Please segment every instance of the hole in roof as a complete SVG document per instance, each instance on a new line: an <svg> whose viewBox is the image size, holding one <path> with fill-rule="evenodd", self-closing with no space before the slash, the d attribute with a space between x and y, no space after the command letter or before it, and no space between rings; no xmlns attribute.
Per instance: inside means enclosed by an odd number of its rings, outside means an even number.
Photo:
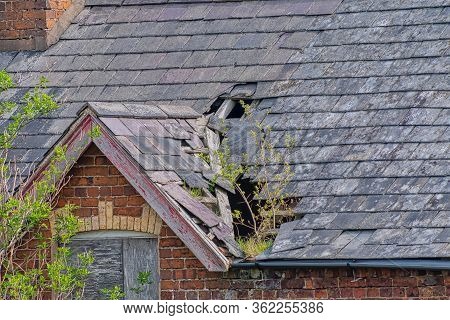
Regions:
<svg viewBox="0 0 450 320"><path fill-rule="evenodd" d="M234 106L230 112L226 117L226 119L239 119L243 117L245 113L245 110L243 106L240 102L236 102L235 104L234 102ZM248 104L248 101L243 101L247 104ZM250 102L251 104L251 101Z"/></svg>
<svg viewBox="0 0 450 320"><path fill-rule="evenodd" d="M211 114L213 114L217 112L225 100L226 99L221 98L217 98L210 107L209 111L208 111L205 113L206 115Z"/></svg>
<svg viewBox="0 0 450 320"><path fill-rule="evenodd" d="M232 213L236 210L241 212L242 218L245 222L245 225L240 224L237 220L235 224L234 222L235 234L239 237L247 237L253 234L254 230L248 226L252 224L252 214L241 195L237 192L234 194L228 192L228 196ZM284 206L279 208L274 218L275 222L275 228L269 231L266 236L273 239L276 235L281 224L295 220L296 218L293 210L298 203L298 199L289 197L284 199ZM264 207L266 201L262 200L256 200L254 193L257 183L247 178L241 178L239 181L239 185L245 195L248 195L247 200L251 206L254 213L257 214L259 208Z"/></svg>

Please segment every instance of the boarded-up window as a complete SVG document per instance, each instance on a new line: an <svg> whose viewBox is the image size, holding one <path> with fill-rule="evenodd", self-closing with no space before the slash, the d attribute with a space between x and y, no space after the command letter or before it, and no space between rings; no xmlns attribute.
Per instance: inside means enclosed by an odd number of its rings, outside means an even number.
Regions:
<svg viewBox="0 0 450 320"><path fill-rule="evenodd" d="M91 273L86 284L84 299L106 299L105 295L100 292L103 289L110 289L118 285L125 294L125 299L143 300L148 299L159 299L159 282L158 261L157 238L153 238L147 234L135 232L107 231L98 231L78 234L72 241L70 246L74 255L83 252L92 251L95 260L90 269ZM150 278L151 284L145 285L140 285L138 279L140 273L146 273L151 272Z"/></svg>

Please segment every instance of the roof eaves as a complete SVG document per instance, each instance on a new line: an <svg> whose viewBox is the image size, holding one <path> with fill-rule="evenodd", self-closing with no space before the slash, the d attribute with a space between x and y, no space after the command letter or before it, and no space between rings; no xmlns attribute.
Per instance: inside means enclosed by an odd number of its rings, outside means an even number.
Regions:
<svg viewBox="0 0 450 320"><path fill-rule="evenodd" d="M450 260L446 259L369 259L365 260L345 259L339 260L332 259L302 260L281 260L259 261L252 262L240 261L236 261L232 263L231 268L248 269L255 268L259 268L263 269L268 268L284 268L282 269L291 268L297 269L304 268L316 268L320 267L325 268L337 268L341 267L356 268L380 268L403 269L428 270L450 270Z"/></svg>

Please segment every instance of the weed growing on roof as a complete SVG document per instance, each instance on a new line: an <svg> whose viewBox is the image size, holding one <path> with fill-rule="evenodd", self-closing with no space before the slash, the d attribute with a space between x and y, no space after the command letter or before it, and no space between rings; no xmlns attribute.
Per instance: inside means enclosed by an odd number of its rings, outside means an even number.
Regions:
<svg viewBox="0 0 450 320"><path fill-rule="evenodd" d="M240 101L245 113L245 118L241 121L246 121L254 124L254 128L250 133L252 140L256 147L256 153L250 160L247 154L240 155L244 161L238 162L233 160L227 138L223 140L221 148L214 153L218 160L220 167L217 177L228 180L237 192L245 205L247 214L236 209L232 213L233 219L238 231L240 226L251 230L250 234L242 237L238 234L238 242L247 257L254 257L268 248L272 242L272 238L277 227L277 219L281 213L285 215L291 215L287 196L285 192L287 186L293 178L293 171L288 161L290 152L295 145L295 139L290 136L285 136L286 153L278 152L270 138L272 129L256 119L256 113L248 103ZM245 190L240 181L241 176L251 173L255 176L252 190L249 192ZM278 164L279 168L274 174L273 170L273 164Z"/></svg>
<svg viewBox="0 0 450 320"><path fill-rule="evenodd" d="M183 184L183 188L188 191L191 196L195 198L199 198L203 197L203 190L201 188L197 188L188 186L186 182L184 180Z"/></svg>
<svg viewBox="0 0 450 320"><path fill-rule="evenodd" d="M270 248L273 243L273 239L259 240L255 237L249 237L247 238L239 238L238 237L237 242L241 249L245 254L247 258L255 257Z"/></svg>
<svg viewBox="0 0 450 320"><path fill-rule="evenodd" d="M91 139L95 139L100 137L102 135L100 126L98 125L94 125L88 133L88 135Z"/></svg>

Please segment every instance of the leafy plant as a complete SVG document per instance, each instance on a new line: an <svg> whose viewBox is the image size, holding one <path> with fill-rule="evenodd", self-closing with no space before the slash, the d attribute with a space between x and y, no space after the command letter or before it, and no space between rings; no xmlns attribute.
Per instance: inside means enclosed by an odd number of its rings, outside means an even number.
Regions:
<svg viewBox="0 0 450 320"><path fill-rule="evenodd" d="M132 291L137 294L138 294L142 293L145 289L145 286L152 284L151 277L151 271L141 271L143 272L139 272L137 279L137 287L131 288L129 289Z"/></svg>
<svg viewBox="0 0 450 320"><path fill-rule="evenodd" d="M286 152L282 153L277 150L270 138L273 129L265 125L256 118L255 112L249 104L240 101L246 117L240 121L247 121L253 124L254 128L250 133L256 152L251 161L246 153L241 155L243 162L233 161L227 138L223 139L221 148L213 153L219 163L220 169L217 176L229 181L243 201L246 209L246 214L238 210L233 210L232 215L238 231L240 226L251 230L250 234L244 237L239 237L238 242L247 257L254 257L271 246L273 233L277 225L277 216L282 212L289 213L290 209L287 196L285 191L293 176L293 172L288 160L290 152L295 145L295 140L289 136L285 137ZM243 175L253 172L256 176L254 181L253 188L250 192L246 191L239 180ZM280 167L277 174L273 174L273 164L278 164Z"/></svg>
<svg viewBox="0 0 450 320"><path fill-rule="evenodd" d="M203 195L203 190L201 188L197 188L189 187L185 181L183 184L183 186L189 193L192 197L197 198L201 198Z"/></svg>
<svg viewBox="0 0 450 320"><path fill-rule="evenodd" d="M140 271L136 280L137 282L137 286L129 289L137 295L144 292L146 286L152 284L151 277L151 271L142 271L141 273ZM117 285L111 288L104 288L100 290L100 293L104 295L107 300L122 300L126 295L122 290L120 286Z"/></svg>
<svg viewBox="0 0 450 320"><path fill-rule="evenodd" d="M258 240L256 237L249 237L247 238L239 238L238 237L237 242L241 249L244 253L246 257L254 257L258 255L268 249L273 244L273 240L269 239Z"/></svg>
<svg viewBox="0 0 450 320"><path fill-rule="evenodd" d="M210 159L209 154L205 153L199 153L195 155L197 156L197 157L204 161L209 165L210 163Z"/></svg>
<svg viewBox="0 0 450 320"><path fill-rule="evenodd" d="M70 249L64 246L57 248L57 252L53 260L47 264L47 267L49 282L48 286L53 292L57 300L70 298L81 299L83 296L86 280L90 273L89 268L94 261L94 258L92 252L81 253L77 255L77 260L75 264L71 261L72 254Z"/></svg>
<svg viewBox="0 0 450 320"><path fill-rule="evenodd" d="M93 261L93 256L89 253L78 255L75 264L70 261L71 253L67 245L78 229L78 219L72 214L76 207L68 205L61 209L57 215L53 212L55 200L65 181L60 179L68 169L70 162L66 155L66 148L56 147L45 169L29 190L23 190L22 173L8 155L10 148L21 129L33 120L58 108L57 104L52 96L46 93L47 79L41 78L39 84L24 95L20 103L8 101L0 103L0 115L12 114L8 116L10 121L0 136L0 284L0 299L40 299L52 292L56 299L81 298L84 290L84 281L89 273L88 268ZM14 87L13 79L4 71L0 71L0 93ZM50 221L54 221L54 232L51 232ZM51 253L58 245L53 258Z"/></svg>
<svg viewBox="0 0 450 320"><path fill-rule="evenodd" d="M121 299L125 298L125 294L120 287L120 286L117 285L111 288L104 288L99 291L104 295L107 300L123 300Z"/></svg>
<svg viewBox="0 0 450 320"><path fill-rule="evenodd" d="M93 139L100 137L102 133L101 134L101 130L100 126L96 125L91 128L91 129L88 133L89 137L91 137Z"/></svg>

